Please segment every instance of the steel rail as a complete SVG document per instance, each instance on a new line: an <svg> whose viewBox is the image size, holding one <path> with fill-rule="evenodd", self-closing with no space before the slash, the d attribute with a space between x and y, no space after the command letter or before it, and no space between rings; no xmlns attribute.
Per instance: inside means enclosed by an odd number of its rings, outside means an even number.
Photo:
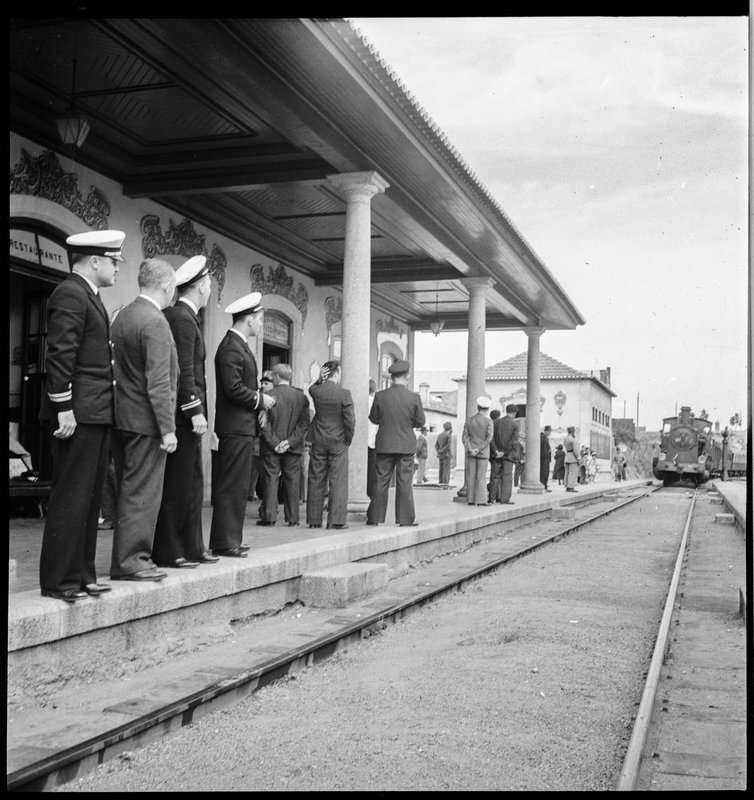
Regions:
<svg viewBox="0 0 754 800"><path fill-rule="evenodd" d="M654 706L665 654L668 646L669 633L683 562L687 548L687 542L697 494L695 489L685 524L673 575L669 589L645 685L619 778L616 787L616 791L634 791L638 777L641 761Z"/></svg>
<svg viewBox="0 0 754 800"><path fill-rule="evenodd" d="M123 741L146 732L181 714L181 726L191 723L195 709L233 691L243 690L250 693L287 675L300 662L308 666L332 655L342 641L361 637L363 632L387 620L398 621L413 609L417 609L440 596L456 590L505 564L532 552L657 491L661 487L653 487L646 491L638 494L511 553L506 554L449 581L426 590L404 601L353 622L258 664L254 668L242 671L232 677L219 680L200 690L112 729L106 733L91 738L8 774L7 791L39 789L47 777L86 759L97 757L97 763L103 763L105 750Z"/></svg>

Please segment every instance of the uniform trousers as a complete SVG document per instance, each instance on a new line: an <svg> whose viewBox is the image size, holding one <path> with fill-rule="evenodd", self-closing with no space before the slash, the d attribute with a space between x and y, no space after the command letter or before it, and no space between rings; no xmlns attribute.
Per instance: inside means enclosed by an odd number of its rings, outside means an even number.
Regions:
<svg viewBox="0 0 754 800"><path fill-rule="evenodd" d="M156 523L161 503L165 465L167 453L160 448L162 438L116 429L113 433L113 452L118 489L117 510L110 571L111 577L127 575L156 567L151 557Z"/></svg>
<svg viewBox="0 0 754 800"><path fill-rule="evenodd" d="M301 464L302 454L287 452L281 454L273 451L264 453L262 457L262 466L264 477L264 492L261 519L275 524L278 511L278 490L282 472L282 489L285 521L289 523L299 523L299 501Z"/></svg>
<svg viewBox="0 0 754 800"><path fill-rule="evenodd" d="M348 446L344 444L311 444L307 485L306 524L321 525L323 521L324 502L326 490L328 495L328 525L346 525L347 517L348 483Z"/></svg>
<svg viewBox="0 0 754 800"><path fill-rule="evenodd" d="M550 460L546 461L540 461L540 481L543 485L546 490L548 488L549 472Z"/></svg>
<svg viewBox="0 0 754 800"><path fill-rule="evenodd" d="M78 423L75 432L70 438L63 440L52 437L51 446L53 465L52 484L42 542L40 561L40 585L42 589L57 592L80 589L85 584L96 583L95 561L100 501L109 453L110 426Z"/></svg>
<svg viewBox="0 0 754 800"><path fill-rule="evenodd" d="M395 522L402 525L411 524L415 521L415 513L412 487L414 460L414 454L388 453L381 453L377 452L375 460L375 483L373 492L367 512L367 522L373 522L384 523L386 518L389 485L394 472L395 474Z"/></svg>
<svg viewBox="0 0 754 800"><path fill-rule="evenodd" d="M513 475L515 467L515 463L507 459L503 458L502 463L500 498L500 503L508 503L510 500L512 495L513 481Z"/></svg>
<svg viewBox="0 0 754 800"><path fill-rule="evenodd" d="M448 484L450 480L451 458L441 458L439 460L439 470L438 483L443 484Z"/></svg>
<svg viewBox="0 0 754 800"><path fill-rule="evenodd" d="M205 552L202 527L202 511L204 487L202 457L202 436L195 434L191 427L179 426L176 431L178 443L175 451L167 456L166 461L161 504L157 520L153 545L152 557L155 562L164 563L180 558L195 560Z"/></svg>
<svg viewBox="0 0 754 800"><path fill-rule="evenodd" d="M466 466L468 470L468 475L466 476L467 496L467 505L485 504L488 502L487 482L486 477L487 473L488 457L477 457L469 455L466 460Z"/></svg>
<svg viewBox="0 0 754 800"><path fill-rule="evenodd" d="M217 474L213 499L213 509L209 545L211 550L237 549L242 543L243 531L253 457L253 436L221 433L218 437L217 466Z"/></svg>
<svg viewBox="0 0 754 800"><path fill-rule="evenodd" d="M492 458L489 460L490 468L489 495L489 502L502 501L502 481L503 459Z"/></svg>
<svg viewBox="0 0 754 800"><path fill-rule="evenodd" d="M565 488L575 488L579 474L580 468L577 462L570 463L566 461L565 466Z"/></svg>

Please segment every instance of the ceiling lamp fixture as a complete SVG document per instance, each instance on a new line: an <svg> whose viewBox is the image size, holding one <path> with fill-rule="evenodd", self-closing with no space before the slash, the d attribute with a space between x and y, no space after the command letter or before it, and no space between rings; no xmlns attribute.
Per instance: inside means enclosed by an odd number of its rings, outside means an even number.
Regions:
<svg viewBox="0 0 754 800"><path fill-rule="evenodd" d="M437 336L442 330L444 326L444 321L439 318L438 297L438 290L436 286L436 302L435 317L430 323L430 329L434 336Z"/></svg>
<svg viewBox="0 0 754 800"><path fill-rule="evenodd" d="M73 59L71 96L69 105L64 114L56 117L56 124L60 138L64 145L72 149L81 147L90 130L90 124L86 117L78 110L75 104L75 89L76 67L77 60L75 55Z"/></svg>

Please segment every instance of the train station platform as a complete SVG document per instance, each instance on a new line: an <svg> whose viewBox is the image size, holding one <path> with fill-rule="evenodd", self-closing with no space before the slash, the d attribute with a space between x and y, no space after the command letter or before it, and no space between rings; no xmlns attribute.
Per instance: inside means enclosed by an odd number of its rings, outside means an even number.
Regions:
<svg viewBox="0 0 754 800"><path fill-rule="evenodd" d="M714 480L710 482L710 487L718 492L721 496L724 504L734 516L737 525L742 531L746 531L747 513L747 482L740 480L732 480L726 481Z"/></svg>
<svg viewBox="0 0 754 800"><path fill-rule="evenodd" d="M278 612L288 604L299 602L306 577L340 565L376 565L390 579L438 556L461 551L510 529L552 514L554 508L602 501L605 496L653 482L643 479L616 483L606 480L578 487L578 493L566 493L563 486L553 486L550 494L524 494L514 489L514 505L471 506L457 497L457 488L415 487L417 527L401 527L393 524L393 497L388 507L388 522L377 527L367 526L364 519L349 519L349 530L309 529L305 526L257 526L259 500L248 503L243 542L251 547L246 559L221 558L219 562L192 569L167 570L169 576L159 583L113 582L109 593L70 604L41 596L38 584L38 563L44 520L37 518L10 518L8 624L8 702L24 704L69 681L82 682L108 674L119 661L149 665L232 636L234 625ZM107 583L113 531L101 531L97 559L98 579ZM212 509L204 508L205 533L209 531Z"/></svg>

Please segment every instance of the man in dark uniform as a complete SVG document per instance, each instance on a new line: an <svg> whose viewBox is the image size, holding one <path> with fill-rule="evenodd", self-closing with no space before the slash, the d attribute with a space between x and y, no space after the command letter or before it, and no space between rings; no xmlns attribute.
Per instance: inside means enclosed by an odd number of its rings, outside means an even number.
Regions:
<svg viewBox="0 0 754 800"><path fill-rule="evenodd" d="M413 429L425 426L425 417L419 394L410 391L407 387L410 363L402 360L393 363L389 368L392 379L391 387L376 392L368 418L379 426L376 437L375 485L367 512L367 525L375 525L385 521L390 481L394 471L396 478L395 503L395 522L402 526L416 526L412 486L414 457L416 449L416 438Z"/></svg>
<svg viewBox="0 0 754 800"><path fill-rule="evenodd" d="M543 485L546 492L551 492L548 487L549 473L549 469L552 456L551 449L549 442L549 437L551 433L551 425L545 425L543 430L540 435L540 481Z"/></svg>
<svg viewBox="0 0 754 800"><path fill-rule="evenodd" d="M328 513L327 528L346 529L348 490L348 449L351 443L355 427L355 414L353 400L350 391L340 386L341 374L339 362L329 361L322 366L318 380L308 388L314 404L315 414L312 420L309 435L311 443L307 489L306 517L309 528L320 528L322 523L326 487L328 490Z"/></svg>
<svg viewBox="0 0 754 800"><path fill-rule="evenodd" d="M202 438L207 430L205 362L206 353L198 312L207 305L211 291L211 280L204 255L200 255L187 260L176 272L176 283L179 296L175 305L167 307L163 312L171 328L178 356L179 376L176 415L177 449L166 458L161 506L156 525L152 556L158 567L192 568L204 563L218 562L220 558L208 552L204 545L202 527L202 509L204 489L202 458Z"/></svg>
<svg viewBox="0 0 754 800"><path fill-rule="evenodd" d="M100 499L108 462L110 429L114 423L114 395L113 354L108 315L98 291L115 283L125 234L119 231L105 230L72 235L66 241L73 272L55 288L48 302L47 317L46 391L43 395L40 417L51 422L53 470L52 482L40 556L40 594L69 602L110 591L110 586L96 582L95 560Z"/></svg>
<svg viewBox="0 0 754 800"><path fill-rule="evenodd" d="M213 512L210 536L210 547L215 555L240 558L245 557L248 546L242 544L244 522L253 457L253 438L258 435L258 412L273 407L275 399L259 390L257 362L246 341L251 337L256 337L261 330L263 319L262 294L253 292L238 299L226 307L225 312L232 315L232 325L219 345L215 354L216 388L215 431L219 440L217 455L217 473L213 498Z"/></svg>
<svg viewBox="0 0 754 800"><path fill-rule="evenodd" d="M139 296L119 312L113 323L112 334L116 355L115 370L116 386L115 409L116 424L113 439L113 454L118 488L116 525L114 531L110 575L113 580L144 581L161 581L167 574L157 569L151 557L156 524L161 502L166 459L177 447L175 418L178 374L178 357L170 327L162 311L172 302L175 292L175 269L166 261L150 258L141 262L138 275Z"/></svg>
<svg viewBox="0 0 754 800"><path fill-rule="evenodd" d="M443 425L443 430L439 435L436 441L435 446L437 452L439 464L439 471L438 482L440 485L447 486L450 480L450 473L452 457L452 424L446 421Z"/></svg>
<svg viewBox="0 0 754 800"><path fill-rule="evenodd" d="M502 462L502 471L493 478L494 483L491 487L490 494L494 501L503 504L515 504L511 500L514 468L519 438L518 426L515 420L517 409L516 404L508 404L505 409L506 413L493 422L493 438L490 446L492 455Z"/></svg>
<svg viewBox="0 0 754 800"><path fill-rule="evenodd" d="M268 413L267 424L261 429L260 448L264 474L264 491L263 512L257 525L275 525L278 508L278 489L282 470L284 513L288 526L297 526L299 522L299 504L301 461L304 449L304 438L309 427L309 403L303 391L290 385L292 374L291 365L280 363L271 368L273 387L269 392L277 401Z"/></svg>

